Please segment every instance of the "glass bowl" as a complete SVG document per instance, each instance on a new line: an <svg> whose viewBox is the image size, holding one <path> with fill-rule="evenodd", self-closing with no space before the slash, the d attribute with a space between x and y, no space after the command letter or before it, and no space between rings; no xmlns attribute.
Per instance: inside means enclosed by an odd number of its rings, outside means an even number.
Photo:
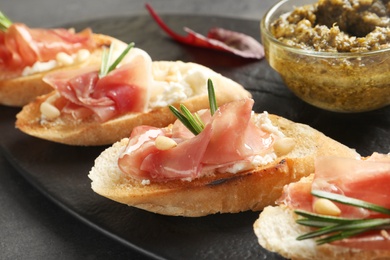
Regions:
<svg viewBox="0 0 390 260"><path fill-rule="evenodd" d="M317 2L312 0L283 0L274 5L265 15L261 22L261 36L265 51L266 58L272 68L280 74L287 87L297 96L304 101L314 106L327 110L338 112L361 112L373 110L386 106L390 104L390 48L375 51L357 52L336 52L314 51L289 46L277 40L270 31L270 25L282 15L291 12L295 7L299 7Z"/></svg>

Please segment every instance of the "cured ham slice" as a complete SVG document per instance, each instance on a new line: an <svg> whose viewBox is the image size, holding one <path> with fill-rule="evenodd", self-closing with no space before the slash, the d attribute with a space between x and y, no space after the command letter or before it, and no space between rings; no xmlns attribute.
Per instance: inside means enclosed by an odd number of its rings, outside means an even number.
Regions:
<svg viewBox="0 0 390 260"><path fill-rule="evenodd" d="M314 180L312 181L293 183L285 187L284 194L280 201L295 208L311 211L311 202L314 200L310 194L311 190L323 190L340 194L380 205L384 207L390 208L390 189L387 187L390 182L390 156L381 156L375 153L369 160L356 160L344 158L332 157L321 157L316 159ZM359 218L378 215L376 213L361 209L357 209L354 207L342 205L338 205L342 210L342 216L345 217Z"/></svg>
<svg viewBox="0 0 390 260"><path fill-rule="evenodd" d="M45 77L44 81L55 88L60 93L61 97L56 101L55 105L64 113L70 114L76 119L82 119L93 114L102 122L103 122L128 112L141 112L145 111L149 97L149 88L151 80L151 61L150 57L142 52L135 51L132 58L127 58L125 63L102 78L99 78L97 67L90 67L79 70L70 70L54 72Z"/></svg>
<svg viewBox="0 0 390 260"><path fill-rule="evenodd" d="M130 136L130 140L124 152L117 162L121 170L139 179L145 179L149 177L147 172L141 170L141 166L145 157L150 154L158 152L158 150L154 144L155 139L159 136L169 136L168 132L162 129L153 127L145 126L141 126L134 128ZM137 156L133 156L136 152Z"/></svg>
<svg viewBox="0 0 390 260"><path fill-rule="evenodd" d="M0 66L2 70L6 69L11 71L16 70L21 71L24 67L33 65L35 62L40 61L44 62L55 59L57 54L60 52L64 52L68 54L73 54L82 49L86 49L92 51L96 46L94 41L92 32L90 29L86 29L78 33L75 33L70 30L61 28L51 29L46 29L40 28L34 29L30 28L23 24L19 23L14 23L5 31L0 32Z"/></svg>
<svg viewBox="0 0 390 260"><path fill-rule="evenodd" d="M370 160L347 160L340 158L333 158L331 163L325 159L318 160L316 164L317 169L313 185L313 189L321 189L335 192L343 194L349 197L355 198L390 208L390 189L387 187L390 182L390 157L388 157L387 161L378 161L374 158ZM375 214L371 212L370 214Z"/></svg>
<svg viewBox="0 0 390 260"><path fill-rule="evenodd" d="M304 177L300 181L288 184L289 185L284 186L282 197L276 202L279 204L284 204L294 209L298 209L307 211L311 212L314 198L311 194L312 182L312 178L308 177Z"/></svg>
<svg viewBox="0 0 390 260"><path fill-rule="evenodd" d="M209 125L195 138L191 138L184 141L174 148L164 151L159 151L156 153L151 153L147 154L142 163L140 169L149 173L151 179L169 180L172 179L184 179L188 178L190 180L199 177L201 174L202 166L201 162L212 133L211 125Z"/></svg>
<svg viewBox="0 0 390 260"><path fill-rule="evenodd" d="M206 125L204 130L196 136L191 133L182 125L180 121L176 121L171 128L165 128L164 132L158 132L170 138L177 142L177 146L168 150L159 150L155 148L154 141L157 136L150 136L150 128L143 127L133 130L128 147L124 152L118 162L119 166L123 172L137 179L145 179L157 181L165 181L175 179L190 180L200 177L204 174L203 168L206 167L208 171L234 164L235 162L245 160L251 156L262 154L271 147L274 139L271 133L261 131L251 120L251 116L253 103L253 99L244 99L225 104L218 109L211 118L209 111L202 111L200 116ZM146 141L139 145L141 139Z"/></svg>
<svg viewBox="0 0 390 260"><path fill-rule="evenodd" d="M213 134L202 162L206 164L225 164L231 162L238 161L255 154L260 154L266 151L270 147L273 142L273 137L268 133L263 131L252 122L251 121L251 114L254 101L251 99L245 99L229 104L231 105L221 107L215 114L212 122L213 130Z"/></svg>

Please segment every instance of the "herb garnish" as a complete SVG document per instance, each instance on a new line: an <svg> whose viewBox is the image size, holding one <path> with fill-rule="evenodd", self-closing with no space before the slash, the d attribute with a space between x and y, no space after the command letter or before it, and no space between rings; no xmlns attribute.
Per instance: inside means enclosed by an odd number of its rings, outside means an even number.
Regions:
<svg viewBox="0 0 390 260"><path fill-rule="evenodd" d="M215 112L218 108L216 100L215 92L212 80L210 79L209 78L207 83L208 85L208 91L209 103L211 115L213 116Z"/></svg>
<svg viewBox="0 0 390 260"><path fill-rule="evenodd" d="M197 113L192 114L186 106L182 104L180 106L181 113L178 109L171 105L169 107L172 112L183 124L185 126L195 135L198 135L203 130L205 126L201 119ZM207 83L208 91L208 95L211 115L214 115L215 112L218 108L213 84L211 79L208 79Z"/></svg>
<svg viewBox="0 0 390 260"><path fill-rule="evenodd" d="M0 29L1 31L5 31L12 25L12 21L4 14L0 11Z"/></svg>
<svg viewBox="0 0 390 260"><path fill-rule="evenodd" d="M348 218L327 216L299 210L293 211L298 215L304 217L296 220L297 223L302 225L319 228L316 230L297 237L297 240L301 240L313 238L318 238L315 242L319 245L332 242L357 235L367 231L373 230L388 229L390 228L390 218L360 219L354 219ZM375 204L341 195L323 191L317 191L319 190L311 192L313 196L326 199L347 205L366 209L388 215L390 215L390 209L385 208Z"/></svg>
<svg viewBox="0 0 390 260"><path fill-rule="evenodd" d="M99 73L99 78L101 78L105 76L110 72L115 69L118 65L120 63L130 50L130 49L134 47L134 42L130 43L117 59L109 66L109 62L111 59L111 58L113 51L113 45L115 44L111 44L109 50L105 49L103 50L102 59L102 60Z"/></svg>

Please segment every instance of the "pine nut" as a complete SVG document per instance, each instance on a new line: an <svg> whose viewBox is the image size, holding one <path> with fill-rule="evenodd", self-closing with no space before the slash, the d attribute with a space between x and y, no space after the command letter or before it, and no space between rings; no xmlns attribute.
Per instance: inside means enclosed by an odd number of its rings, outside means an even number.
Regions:
<svg viewBox="0 0 390 260"><path fill-rule="evenodd" d="M327 199L321 198L320 198L316 200L313 205L313 209L316 213L324 215L335 216L339 216L341 213L341 211L336 204L331 201Z"/></svg>
<svg viewBox="0 0 390 260"><path fill-rule="evenodd" d="M57 61L60 65L67 66L72 65L74 61L72 57L66 53L64 52L60 52L56 55L56 59Z"/></svg>
<svg viewBox="0 0 390 260"><path fill-rule="evenodd" d="M390 234L385 230L381 230L380 233L382 236L383 237L388 240L390 240Z"/></svg>
<svg viewBox="0 0 390 260"><path fill-rule="evenodd" d="M52 103L60 97L60 96L59 92L54 92L56 93L48 97L45 101L45 102L50 103Z"/></svg>
<svg viewBox="0 0 390 260"><path fill-rule="evenodd" d="M76 61L78 63L80 63L87 60L90 56L90 52L86 49L81 49L77 52Z"/></svg>
<svg viewBox="0 0 390 260"><path fill-rule="evenodd" d="M157 149L162 150L167 150L173 148L177 146L177 143L172 139L168 137L164 136L158 136L155 140L155 145Z"/></svg>
<svg viewBox="0 0 390 260"><path fill-rule="evenodd" d="M274 143L273 147L275 152L277 155L278 156L286 155L287 154L293 150L295 146L295 141L293 138L289 138L287 137L285 138L277 139Z"/></svg>
<svg viewBox="0 0 390 260"><path fill-rule="evenodd" d="M53 105L47 102L43 102L40 107L40 110L41 114L45 116L49 120L57 118L60 114L60 111Z"/></svg>

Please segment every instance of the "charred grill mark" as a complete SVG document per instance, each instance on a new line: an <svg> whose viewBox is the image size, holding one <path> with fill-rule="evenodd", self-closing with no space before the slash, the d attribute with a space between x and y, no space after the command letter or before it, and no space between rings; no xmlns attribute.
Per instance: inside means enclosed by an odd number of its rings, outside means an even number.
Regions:
<svg viewBox="0 0 390 260"><path fill-rule="evenodd" d="M215 186L223 184L227 182L234 181L238 179L240 179L244 176L243 175L235 175L233 176L224 178L215 180L210 182L205 186ZM244 175L245 176L250 175L253 173L251 173Z"/></svg>
<svg viewBox="0 0 390 260"><path fill-rule="evenodd" d="M206 184L206 186L217 186L231 181L235 181L237 180L253 174L252 172L248 172L246 173L242 173L238 175L227 176L223 178L215 180L212 181ZM283 159L279 161L276 166L275 165L277 171L281 172L285 172L286 170L285 166L286 167L288 167L288 164L286 159ZM270 168L266 168L261 170L262 173L265 173L270 170Z"/></svg>

